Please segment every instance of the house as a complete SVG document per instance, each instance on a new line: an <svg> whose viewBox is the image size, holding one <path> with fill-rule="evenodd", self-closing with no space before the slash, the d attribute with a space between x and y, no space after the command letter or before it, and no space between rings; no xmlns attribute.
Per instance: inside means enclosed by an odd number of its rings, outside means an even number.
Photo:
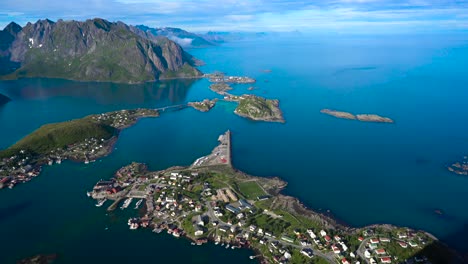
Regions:
<svg viewBox="0 0 468 264"><path fill-rule="evenodd" d="M371 238L370 241L370 243L375 244L377 244L381 241L377 238Z"/></svg>
<svg viewBox="0 0 468 264"><path fill-rule="evenodd" d="M272 237L272 233L270 232L265 232L265 236Z"/></svg>
<svg viewBox="0 0 468 264"><path fill-rule="evenodd" d="M361 243L364 239L363 237L359 237L358 239Z"/></svg>
<svg viewBox="0 0 468 264"><path fill-rule="evenodd" d="M196 225L203 226L204 226L204 222L201 216L202 215L198 215L195 217L195 221Z"/></svg>
<svg viewBox="0 0 468 264"><path fill-rule="evenodd" d="M390 242L390 238L382 237L380 238L380 242L386 242L384 243Z"/></svg>
<svg viewBox="0 0 468 264"><path fill-rule="evenodd" d="M335 241L339 242L340 240L341 242L341 237L340 237L337 235L334 236Z"/></svg>
<svg viewBox="0 0 468 264"><path fill-rule="evenodd" d="M312 229L308 229L307 232L313 240L314 239L316 238L316 234L314 233Z"/></svg>
<svg viewBox="0 0 468 264"><path fill-rule="evenodd" d="M328 236L326 235L324 238L326 242L330 242L333 240Z"/></svg>
<svg viewBox="0 0 468 264"><path fill-rule="evenodd" d="M348 249L348 248L344 242L340 242L339 244L341 245L343 251L347 251Z"/></svg>
<svg viewBox="0 0 468 264"><path fill-rule="evenodd" d="M375 252L377 255L381 255L386 254L386 253L385 249L379 249L375 250Z"/></svg>
<svg viewBox="0 0 468 264"><path fill-rule="evenodd" d="M314 257L313 256L313 252L312 249L308 248L305 248L301 250L300 253L310 258Z"/></svg>
<svg viewBox="0 0 468 264"><path fill-rule="evenodd" d="M371 254L367 249L364 253L365 258L371 258Z"/></svg>
<svg viewBox="0 0 468 264"><path fill-rule="evenodd" d="M368 261L372 264L376 264L377 263L375 259L372 258Z"/></svg>
<svg viewBox="0 0 468 264"><path fill-rule="evenodd" d="M234 225L233 224L230 228L230 231L233 233L235 233L237 229L238 228Z"/></svg>
<svg viewBox="0 0 468 264"><path fill-rule="evenodd" d="M196 225L194 227L195 232L194 230L194 235L196 236L200 236L204 234L204 232L202 228L200 226Z"/></svg>
<svg viewBox="0 0 468 264"><path fill-rule="evenodd" d="M322 230L321 229L320 234L323 238L324 237L327 235L326 231Z"/></svg>
<svg viewBox="0 0 468 264"><path fill-rule="evenodd" d="M253 232L256 230L256 226L252 225L249 227L249 229L252 233Z"/></svg>
<svg viewBox="0 0 468 264"><path fill-rule="evenodd" d="M291 259L292 257L292 256L289 252L285 252L283 256L287 259Z"/></svg>
<svg viewBox="0 0 468 264"><path fill-rule="evenodd" d="M378 244L373 243L369 245L369 247L372 251L373 250L377 249L378 245Z"/></svg>
<svg viewBox="0 0 468 264"><path fill-rule="evenodd" d="M345 258L344 258L341 260L342 264L350 264L348 260Z"/></svg>
<svg viewBox="0 0 468 264"><path fill-rule="evenodd" d="M245 216L244 215L243 213L238 213L240 214L237 214L236 218L241 219Z"/></svg>
<svg viewBox="0 0 468 264"><path fill-rule="evenodd" d="M294 242L294 239L290 237L284 235L280 238L283 240L287 242L292 243Z"/></svg>
<svg viewBox="0 0 468 264"><path fill-rule="evenodd" d="M380 259L381 261L381 263L391 263L391 258L389 257L384 257Z"/></svg>
<svg viewBox="0 0 468 264"><path fill-rule="evenodd" d="M398 241L398 244L403 248L407 248L408 247L407 243L400 241Z"/></svg>
<svg viewBox="0 0 468 264"><path fill-rule="evenodd" d="M227 232L229 229L229 227L227 226L220 226L219 229L221 232Z"/></svg>
<svg viewBox="0 0 468 264"><path fill-rule="evenodd" d="M399 239L403 239L407 238L407 234L402 232L398 232L397 236L398 236Z"/></svg>
<svg viewBox="0 0 468 264"><path fill-rule="evenodd" d="M229 204L224 207L229 211L235 214L241 213L240 212L240 210L236 207L233 206Z"/></svg>
<svg viewBox="0 0 468 264"><path fill-rule="evenodd" d="M333 252L336 254L340 254L341 252L341 251L336 245L332 245L331 247Z"/></svg>
<svg viewBox="0 0 468 264"><path fill-rule="evenodd" d="M264 196L259 196L256 198L260 201L263 201L268 199L271 197L267 195L262 195Z"/></svg>
<svg viewBox="0 0 468 264"><path fill-rule="evenodd" d="M409 241L409 245L414 248L415 247L417 247L419 245L413 241Z"/></svg>
<svg viewBox="0 0 468 264"><path fill-rule="evenodd" d="M355 258L356 258L356 256L352 251L350 254L350 257Z"/></svg>

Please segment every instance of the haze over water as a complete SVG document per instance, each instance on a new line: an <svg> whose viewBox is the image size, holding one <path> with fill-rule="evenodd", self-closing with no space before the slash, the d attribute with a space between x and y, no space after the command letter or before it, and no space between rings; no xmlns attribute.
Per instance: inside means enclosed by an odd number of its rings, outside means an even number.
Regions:
<svg viewBox="0 0 468 264"><path fill-rule="evenodd" d="M445 170L446 165L468 154L468 37L459 35L390 36L337 36L327 37L265 38L224 44L218 47L188 50L191 54L208 64L200 69L205 72L219 70L231 75L246 75L256 78L255 90L247 91L248 85L236 85L233 94L253 93L270 98L278 98L287 124L266 123L249 121L233 114L234 104L220 103L207 114L190 109L165 114L155 119L143 119L135 126L122 132L114 152L108 157L89 165L67 163L49 167L34 181L0 192L0 225L9 227L0 229L0 236L9 240L1 248L12 254L0 256L1 264L40 253L59 253L59 263L77 263L107 260L119 263L125 260L153 261L156 251L160 262L186 263L192 261L191 256L198 256L194 263L247 263L250 251L226 250L214 246L192 247L187 241L139 230L135 233L127 229L126 221L136 210L117 211L108 215L104 208L97 208L85 194L100 178L109 178L120 167L133 161L146 162L153 169L162 169L174 165L187 165L211 151L219 134L230 128L233 133L233 161L235 167L252 175L280 177L290 183L284 193L300 198L309 208L327 210L342 221L355 227L375 223L391 223L429 231L454 247L467 251L468 195L468 178L450 174ZM90 114L139 107L157 107L219 96L209 90L207 80L187 80L137 85L125 85L102 83L84 83L61 80L34 79L0 82L0 91L14 100L0 108L1 148L7 147L43 124L68 120ZM392 118L396 124L376 124L338 119L319 113L323 107L357 113L373 113ZM433 212L440 208L445 214L440 216Z"/></svg>

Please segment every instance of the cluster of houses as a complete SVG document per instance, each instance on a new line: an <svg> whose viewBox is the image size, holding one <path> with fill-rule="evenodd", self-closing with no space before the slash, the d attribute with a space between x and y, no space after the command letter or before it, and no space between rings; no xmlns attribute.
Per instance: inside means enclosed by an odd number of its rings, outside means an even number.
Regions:
<svg viewBox="0 0 468 264"><path fill-rule="evenodd" d="M20 150L18 154L0 160L0 189L7 187L11 189L17 184L27 182L33 178L39 175L41 171L41 166L37 164L36 160L24 150Z"/></svg>
<svg viewBox="0 0 468 264"><path fill-rule="evenodd" d="M123 110L93 115L92 119L99 122L107 124L118 129L126 128L136 122L137 118L143 116L155 116L159 113L155 110L147 109L136 109L134 110Z"/></svg>

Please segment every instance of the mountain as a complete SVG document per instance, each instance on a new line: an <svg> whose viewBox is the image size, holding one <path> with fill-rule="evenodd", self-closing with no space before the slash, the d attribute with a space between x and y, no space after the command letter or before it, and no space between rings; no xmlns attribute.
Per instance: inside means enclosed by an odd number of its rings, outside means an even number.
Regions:
<svg viewBox="0 0 468 264"><path fill-rule="evenodd" d="M121 22L112 22L97 18L83 22L77 21L62 21L40 20L35 23L29 23L19 31L17 26L11 26L14 32L18 31L5 51L0 56L14 63L19 63L20 67L10 74L4 75L2 79L12 79L24 77L40 77L59 78L86 81L103 81L135 83L161 79L198 77L202 74L195 68L197 60L183 50L181 46L165 37L153 36L145 37L134 32L133 28ZM2 32L2 36L11 31L8 26Z"/></svg>
<svg viewBox="0 0 468 264"><path fill-rule="evenodd" d="M11 99L2 94L0 94L0 106L7 103L7 102L11 101Z"/></svg>
<svg viewBox="0 0 468 264"><path fill-rule="evenodd" d="M151 28L144 25L138 25L135 27L145 32L148 32L156 36L163 36L168 38L176 42L180 45L184 47L204 47L216 45L214 43L207 40L199 35L184 30L179 28L172 28L168 27L160 28Z"/></svg>

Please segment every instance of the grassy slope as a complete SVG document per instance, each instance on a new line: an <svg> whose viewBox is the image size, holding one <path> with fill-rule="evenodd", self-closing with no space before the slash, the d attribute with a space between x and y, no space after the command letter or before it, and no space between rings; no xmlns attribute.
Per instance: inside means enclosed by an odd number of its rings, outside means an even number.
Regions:
<svg viewBox="0 0 468 264"><path fill-rule="evenodd" d="M109 139L117 132L116 129L110 126L94 122L89 118L84 118L60 123L48 124L41 127L19 141L9 148L0 152L0 158L12 155L22 149L27 150L36 154L44 154L49 152L54 149L66 147L68 145L83 141L85 139L94 137L99 139L100 138Z"/></svg>
<svg viewBox="0 0 468 264"><path fill-rule="evenodd" d="M271 101L261 97L251 97L249 98L240 100L239 104L236 110L239 114L242 114L250 116L257 118L268 117L274 115L274 113L272 110L273 106Z"/></svg>

